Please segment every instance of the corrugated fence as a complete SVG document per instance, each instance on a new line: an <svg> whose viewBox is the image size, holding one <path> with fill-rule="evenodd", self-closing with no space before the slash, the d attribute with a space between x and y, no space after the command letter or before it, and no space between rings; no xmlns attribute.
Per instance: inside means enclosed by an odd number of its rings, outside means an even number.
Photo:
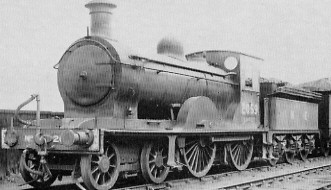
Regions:
<svg viewBox="0 0 331 190"><path fill-rule="evenodd" d="M18 173L19 161L21 153L21 151L17 150L13 150L3 149L0 147L0 180L2 180L7 176L8 176L13 173L15 174ZM1 110L0 108L0 130L4 128L6 128L10 127L11 118L14 117L15 110ZM41 111L40 118L42 119L55 117L56 116L62 118L64 113L60 112ZM34 111L24 111L24 110L20 112L20 117L25 120L35 120L36 116L36 112ZM17 126L21 127L23 126L14 119L14 127L18 127ZM0 137L0 144L1 146L2 141Z"/></svg>

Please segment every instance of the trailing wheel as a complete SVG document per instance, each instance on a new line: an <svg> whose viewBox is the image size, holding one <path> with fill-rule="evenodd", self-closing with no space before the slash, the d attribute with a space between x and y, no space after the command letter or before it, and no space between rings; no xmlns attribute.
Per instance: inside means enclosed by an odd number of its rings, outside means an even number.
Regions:
<svg viewBox="0 0 331 190"><path fill-rule="evenodd" d="M119 152L117 148L114 144L110 144L109 146L105 147L105 152L101 155L83 155L80 162L81 172L84 184L90 189L97 190L107 190L111 188L115 183L118 177L119 173L120 159Z"/></svg>
<svg viewBox="0 0 331 190"><path fill-rule="evenodd" d="M207 138L203 137L191 137L185 139L185 145L184 149L183 154L185 165L186 165L189 172L195 177L202 177L206 175L212 166L213 163L215 159L216 149L216 145Z"/></svg>
<svg viewBox="0 0 331 190"><path fill-rule="evenodd" d="M43 189L48 187L56 180L57 176L56 174L49 175L47 172L43 171L44 170L40 162L40 157L37 153L36 151L28 150L26 150L26 154L23 153L20 159L20 165L19 169L23 179L26 182L30 185L36 188ZM24 165L31 169L29 170L40 172L44 172L44 175L39 175L32 173L26 169Z"/></svg>
<svg viewBox="0 0 331 190"><path fill-rule="evenodd" d="M238 170L245 170L248 166L251 160L253 152L253 141L249 141L251 140L247 141L241 141L229 143L227 148L228 148L230 158L230 162L232 166Z"/></svg>
<svg viewBox="0 0 331 190"><path fill-rule="evenodd" d="M156 143L146 143L143 148L141 154L140 162L142 173L143 178L148 182L157 183L162 183L166 178L169 172L169 167L166 166L168 155L167 157L168 151L166 145L162 143L158 142Z"/></svg>

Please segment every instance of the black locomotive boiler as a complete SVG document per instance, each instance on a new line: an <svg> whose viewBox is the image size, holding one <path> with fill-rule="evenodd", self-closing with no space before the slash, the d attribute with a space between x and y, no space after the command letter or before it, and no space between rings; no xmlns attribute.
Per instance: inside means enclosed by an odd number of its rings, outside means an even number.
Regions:
<svg viewBox="0 0 331 190"><path fill-rule="evenodd" d="M324 150L327 143L323 143L321 132L318 127L318 104L322 98L320 94L299 89L286 87L278 88L276 84L269 82L261 83L258 67L264 60L240 52L215 50L197 52L185 55L181 43L171 38L162 38L157 47L157 54L145 56L131 51L111 37L111 10L116 6L104 0L93 0L85 6L90 9L91 21L91 34L76 41L68 48L56 66L58 74L58 85L64 104L64 119L39 119L39 95L34 95L17 109L17 117L25 126L14 126L2 131L2 148L24 149L20 163L20 171L25 181L34 187L45 187L51 185L56 179L66 175L72 175L76 178L81 176L87 189L110 189L119 178L123 179L140 175L148 182L161 183L165 180L169 172L175 169L184 169L195 177L204 177L214 165L228 164L239 170L245 170L254 157L265 159L273 166L283 156L287 162L293 162L296 155L303 159L315 151ZM33 99L37 99L37 119L33 121L26 121L19 118L19 110Z"/></svg>

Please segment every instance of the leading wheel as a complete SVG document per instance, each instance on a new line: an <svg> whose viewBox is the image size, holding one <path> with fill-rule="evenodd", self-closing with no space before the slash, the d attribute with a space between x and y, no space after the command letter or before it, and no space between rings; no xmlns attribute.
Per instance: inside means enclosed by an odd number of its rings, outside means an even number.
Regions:
<svg viewBox="0 0 331 190"><path fill-rule="evenodd" d="M114 144L112 144L105 148L105 152L101 155L85 155L81 157L80 168L81 166L81 172L84 184L91 190L108 190L114 185L117 180L119 173L120 159L119 152L117 148Z"/></svg>
<svg viewBox="0 0 331 190"><path fill-rule="evenodd" d="M20 165L19 169L23 179L26 182L30 185L36 188L42 189L46 189L48 187L56 180L57 176L57 175L53 173L54 174L50 175L46 173L42 176L37 175L29 172L24 166L26 164L31 170L38 171L42 171L42 167L40 161L40 157L37 153L36 151L27 151L21 155L20 161Z"/></svg>
<svg viewBox="0 0 331 190"><path fill-rule="evenodd" d="M216 146L215 143L209 142L211 141L207 138L201 137L195 138L197 137L193 137L189 138L185 138L185 147L183 153L184 160L187 167L187 168L192 175L196 177L202 177L206 175L212 166L213 163L215 159L216 150Z"/></svg>
<svg viewBox="0 0 331 190"><path fill-rule="evenodd" d="M238 142L233 142L228 145L228 149L230 157L231 165L238 170L243 170L247 168L251 160L253 152L253 142L251 141L240 141Z"/></svg>
<svg viewBox="0 0 331 190"><path fill-rule="evenodd" d="M159 143L146 143L143 148L141 154L140 163L143 177L147 182L158 183L162 183L166 178L169 172L169 167L165 166L168 158L167 153L168 155L167 147L162 143L157 142Z"/></svg>

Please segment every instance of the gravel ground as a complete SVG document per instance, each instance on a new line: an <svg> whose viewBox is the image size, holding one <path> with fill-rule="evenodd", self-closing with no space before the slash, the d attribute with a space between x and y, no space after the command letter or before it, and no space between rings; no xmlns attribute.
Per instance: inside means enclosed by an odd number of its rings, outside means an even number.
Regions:
<svg viewBox="0 0 331 190"><path fill-rule="evenodd" d="M206 189L206 190L220 188L221 186L225 186L240 182L244 182L247 181L266 177L270 177L276 175L285 174L293 171L300 170L316 166L319 166L330 163L331 157L317 161L313 161L299 162L295 164L291 165L278 165L275 167L269 168L265 168L258 171L245 171L238 174L234 174L227 176L222 177L217 180L210 182L193 182L188 181L181 186L177 186L171 189L185 190ZM331 183L331 171L327 171L325 172L321 172L307 176L297 177L291 180L287 180L270 185L267 185L263 187L255 187L250 189L264 190L265 189L289 189L306 190L315 189L318 187L322 187L323 185ZM7 177L7 179L0 181L0 190L18 190L32 188L28 185L20 186L18 185L25 183L19 174L14 174L10 176L12 177ZM71 183L71 177L64 177L62 181L57 181L53 184L55 185Z"/></svg>
<svg viewBox="0 0 331 190"><path fill-rule="evenodd" d="M14 174L10 176L12 177L8 177L7 179L0 182L0 190L17 190L28 189L32 189L32 186L28 185L25 185L21 186L19 185L25 183L20 174ZM71 177L63 177L62 181L60 181L56 180L53 185L57 185L66 184L72 183Z"/></svg>
<svg viewBox="0 0 331 190"><path fill-rule="evenodd" d="M190 184L190 181L184 185L174 188L180 190L192 190L205 189L207 190L212 189L216 189L225 186L232 185L236 183L241 183L253 180L255 180L267 177L271 177L277 175L286 174L295 171L306 169L312 167L324 165L330 163L331 158L327 158L322 160L316 161L297 162L296 164L283 166L278 164L277 167L267 168L263 169L259 171L248 171L240 172L240 174L235 174L228 176L222 177L217 180L211 182L199 183L194 183ZM323 172L315 174L312 175L299 177L292 180L280 182L270 186L258 188L259 187L249 188L252 189L302 189L307 190L314 189L328 183L331 183L331 172Z"/></svg>
<svg viewBox="0 0 331 190"><path fill-rule="evenodd" d="M278 182L269 186L252 188L252 190L280 189L285 190L314 190L318 188L321 188L328 184L331 184L331 171L325 171L314 174L310 174L309 176L305 176L297 177L291 180L286 180L282 182Z"/></svg>

